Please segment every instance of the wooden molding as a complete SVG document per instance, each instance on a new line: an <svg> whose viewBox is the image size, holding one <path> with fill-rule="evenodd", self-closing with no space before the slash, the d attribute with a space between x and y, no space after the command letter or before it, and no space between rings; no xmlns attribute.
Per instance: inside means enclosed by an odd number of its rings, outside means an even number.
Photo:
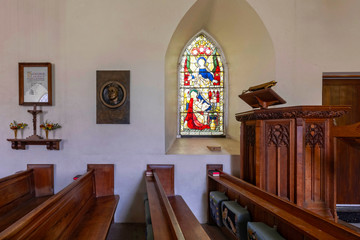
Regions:
<svg viewBox="0 0 360 240"><path fill-rule="evenodd" d="M288 107L280 108L264 109L254 110L236 114L237 121L262 120L272 119L307 118L333 118L340 117L350 111L351 107L349 106L297 106L295 107Z"/></svg>

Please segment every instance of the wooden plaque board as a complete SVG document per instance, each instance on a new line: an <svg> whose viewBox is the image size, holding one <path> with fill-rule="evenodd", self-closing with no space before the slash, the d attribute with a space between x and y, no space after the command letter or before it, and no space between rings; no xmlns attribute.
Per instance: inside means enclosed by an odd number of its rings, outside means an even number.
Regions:
<svg viewBox="0 0 360 240"><path fill-rule="evenodd" d="M96 124L130 124L130 71L126 70L118 70L116 71L97 71L97 83L96 93L97 97L96 108Z"/></svg>

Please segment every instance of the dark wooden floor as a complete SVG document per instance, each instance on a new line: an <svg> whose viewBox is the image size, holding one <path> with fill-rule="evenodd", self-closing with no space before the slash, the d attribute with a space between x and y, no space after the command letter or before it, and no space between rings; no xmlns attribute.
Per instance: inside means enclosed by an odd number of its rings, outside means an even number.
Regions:
<svg viewBox="0 0 360 240"><path fill-rule="evenodd" d="M111 227L108 235L107 240L144 240L146 239L145 230L146 226L145 223L113 223Z"/></svg>
<svg viewBox="0 0 360 240"><path fill-rule="evenodd" d="M144 240L146 239L145 230L145 224L143 223L114 223L111 227L108 235L107 240ZM202 225L204 229L212 240L225 240L229 239L222 233L218 227L209 225L207 224L202 224ZM339 223L341 223L346 226L360 233L360 229L355 226L352 225L347 223L340 220Z"/></svg>
<svg viewBox="0 0 360 240"><path fill-rule="evenodd" d="M145 236L145 224L141 223L114 223L111 227L108 235L107 240L142 240L146 239ZM211 226L206 224L202 224L202 225L204 229L212 240L226 240L229 239L225 237L219 229L215 226Z"/></svg>

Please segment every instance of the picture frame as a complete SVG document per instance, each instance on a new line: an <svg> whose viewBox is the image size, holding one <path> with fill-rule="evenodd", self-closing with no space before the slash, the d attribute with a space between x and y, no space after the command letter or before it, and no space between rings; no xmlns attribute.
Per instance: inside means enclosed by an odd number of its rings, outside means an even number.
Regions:
<svg viewBox="0 0 360 240"><path fill-rule="evenodd" d="M46 106L52 106L52 64L48 62L28 63L23 62L19 64L19 105L23 105L27 106L31 105Z"/></svg>

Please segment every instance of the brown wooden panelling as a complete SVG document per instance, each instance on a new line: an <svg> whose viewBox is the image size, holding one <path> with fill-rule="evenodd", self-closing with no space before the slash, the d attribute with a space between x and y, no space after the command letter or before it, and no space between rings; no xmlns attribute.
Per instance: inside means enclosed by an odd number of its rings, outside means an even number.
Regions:
<svg viewBox="0 0 360 240"><path fill-rule="evenodd" d="M357 160L360 155L360 145L359 141L360 135L360 123L344 126L332 126L331 133L331 137L335 138L333 143L335 147L334 156L334 160L337 167L337 203L358 204L360 201L360 197L358 193L358 187L360 180L360 174L358 174L358 169L360 169L360 161Z"/></svg>
<svg viewBox="0 0 360 240"><path fill-rule="evenodd" d="M341 116L351 109L347 106L296 106L290 107L255 110L237 114L236 119L241 122L241 140L240 145L243 152L240 160L241 178L265 190L278 196L330 218L336 219L335 201L334 164L331 157L329 131L330 121ZM255 154L251 154L251 137L247 136L251 131L247 130L251 124L255 126L255 144L254 148Z"/></svg>
<svg viewBox="0 0 360 240"><path fill-rule="evenodd" d="M243 146L241 147L242 151L240 152L240 156L242 164L241 172L242 178L243 179L254 184L256 183L256 172L255 151L255 143L256 139L255 132L255 121L249 121L249 122L242 124L242 131L241 136L244 136L244 139L240 142Z"/></svg>
<svg viewBox="0 0 360 240"><path fill-rule="evenodd" d="M236 200L241 205L247 208L250 213L252 221L256 222L258 221L263 222L269 226L277 225L277 230L285 239L292 240L315 239L333 240L342 239L360 239L360 234L348 228L322 217L307 210L299 207L292 203L274 195L264 191L257 187L242 180L222 172L220 177L213 177L208 174L208 191L221 191L226 193L231 200Z"/></svg>
<svg viewBox="0 0 360 240"><path fill-rule="evenodd" d="M94 169L96 196L97 197L105 196L114 195L114 165L112 164L88 164L87 167L88 171L92 169Z"/></svg>
<svg viewBox="0 0 360 240"><path fill-rule="evenodd" d="M351 112L336 120L336 126L343 126L353 124L360 121L360 75L355 74L346 74L324 75L323 80L323 105L349 105L352 107ZM360 204L360 196L358 193L357 195L359 179L358 169L360 169L360 161L357 160L360 153L360 150L340 140L341 141L337 141L337 149L338 159L336 167L337 203L342 204Z"/></svg>
<svg viewBox="0 0 360 240"><path fill-rule="evenodd" d="M293 137L294 133L294 120L265 120L265 145L263 146L265 151L265 171L266 181L265 186L267 191L293 202L295 198L294 193L294 143Z"/></svg>

